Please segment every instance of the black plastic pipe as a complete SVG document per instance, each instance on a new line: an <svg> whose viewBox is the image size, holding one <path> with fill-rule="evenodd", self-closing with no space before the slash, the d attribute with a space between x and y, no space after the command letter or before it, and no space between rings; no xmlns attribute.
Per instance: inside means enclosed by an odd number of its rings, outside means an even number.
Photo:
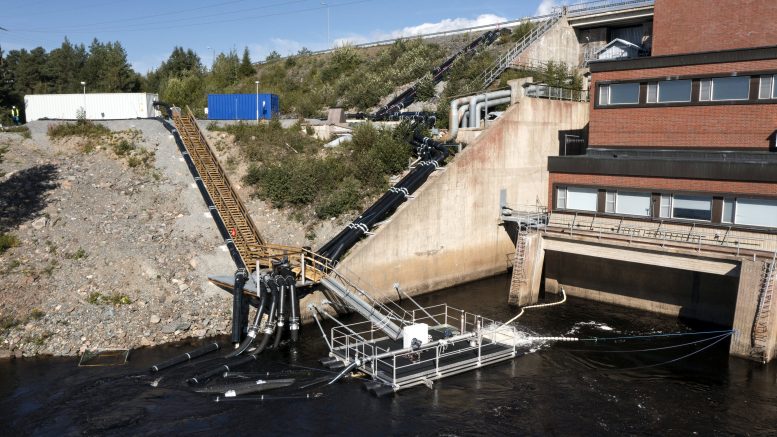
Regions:
<svg viewBox="0 0 777 437"><path fill-rule="evenodd" d="M174 366L196 358L217 350L220 348L219 344L214 342L201 347L194 350L172 358L155 365L151 366L150 370L153 372L157 372Z"/></svg>
<svg viewBox="0 0 777 437"><path fill-rule="evenodd" d="M243 288L248 278L248 274L246 270L241 268L236 271L234 279L234 284L232 318L232 334L231 339L233 343L240 343L247 323L247 318L245 315L247 308L247 304L243 297Z"/></svg>
<svg viewBox="0 0 777 437"><path fill-rule="evenodd" d="M190 384L199 384L205 382L214 376L224 372L226 372L256 360L256 356L253 354L235 358L222 365L208 371L198 374L186 381Z"/></svg>
<svg viewBox="0 0 777 437"><path fill-rule="evenodd" d="M285 311L286 287L285 280L281 275L276 276L276 280L279 284L279 293L278 316L276 324L276 328L275 337L273 345L273 349L277 349L280 343L281 339L283 335L283 329L285 321Z"/></svg>
<svg viewBox="0 0 777 437"><path fill-rule="evenodd" d="M289 328L291 341L295 343L298 341L299 331L299 300L297 296L295 283L294 285L293 281L289 286L289 292L290 296L289 299L290 311ZM292 276L292 281L294 279Z"/></svg>

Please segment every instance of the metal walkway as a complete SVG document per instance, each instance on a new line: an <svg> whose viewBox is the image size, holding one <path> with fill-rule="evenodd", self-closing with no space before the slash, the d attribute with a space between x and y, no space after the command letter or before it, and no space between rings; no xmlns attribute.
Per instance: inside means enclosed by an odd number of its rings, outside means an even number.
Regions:
<svg viewBox="0 0 777 437"><path fill-rule="evenodd" d="M200 179L212 201L211 212L219 215L231 238L227 240L227 244L233 243L239 255L238 265L253 272L255 253L257 248L265 243L239 196L234 190L229 180L219 162L196 123L196 119L188 107L185 115L178 111L173 111L173 120L188 154L196 169L195 181Z"/></svg>

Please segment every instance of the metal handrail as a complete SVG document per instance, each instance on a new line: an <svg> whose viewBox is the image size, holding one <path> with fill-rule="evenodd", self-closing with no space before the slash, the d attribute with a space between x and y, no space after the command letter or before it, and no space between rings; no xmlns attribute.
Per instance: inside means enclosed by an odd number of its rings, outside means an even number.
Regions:
<svg viewBox="0 0 777 437"><path fill-rule="evenodd" d="M565 87L553 86L545 84L526 84L526 89L525 96L533 98L542 98L554 100L561 100L581 102L588 102L589 91Z"/></svg>
<svg viewBox="0 0 777 437"><path fill-rule="evenodd" d="M571 17L576 16L586 15L592 12L598 12L611 11L641 7L653 6L656 0L598 0L566 6L567 15Z"/></svg>
<svg viewBox="0 0 777 437"><path fill-rule="evenodd" d="M652 241L665 246L667 242L672 242L695 247L700 252L703 246L714 246L735 249L738 255L741 249L772 252L764 243L770 240L758 238L751 238L738 236L734 239L727 235L723 236L718 232L704 232L695 227L687 232L668 229L660 222L654 227L619 225L617 228L610 224L599 224L580 221L578 225L575 218L567 217L567 214L551 214L548 224L548 230L555 228L578 232L585 232L601 237L602 235L627 237L631 240L635 238Z"/></svg>
<svg viewBox="0 0 777 437"><path fill-rule="evenodd" d="M472 83L476 86L480 86L486 88L511 64L513 60L544 34L548 30L560 20L563 15L561 10L557 10L548 16L547 20L543 21L540 25L535 27L512 47L495 61L493 65L478 76L478 78Z"/></svg>

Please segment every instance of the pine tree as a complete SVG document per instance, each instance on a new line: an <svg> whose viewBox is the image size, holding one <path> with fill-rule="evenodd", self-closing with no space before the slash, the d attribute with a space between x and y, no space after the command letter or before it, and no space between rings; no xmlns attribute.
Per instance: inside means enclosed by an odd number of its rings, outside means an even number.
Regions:
<svg viewBox="0 0 777 437"><path fill-rule="evenodd" d="M240 73L241 77L248 77L255 76L256 72L252 64L249 53L248 47L245 47L244 50L240 66Z"/></svg>

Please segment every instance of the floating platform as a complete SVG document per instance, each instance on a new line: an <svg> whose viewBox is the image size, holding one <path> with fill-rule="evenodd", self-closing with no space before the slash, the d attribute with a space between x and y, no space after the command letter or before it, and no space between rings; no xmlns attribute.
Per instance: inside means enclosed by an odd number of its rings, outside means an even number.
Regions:
<svg viewBox="0 0 777 437"><path fill-rule="evenodd" d="M367 385L369 390L378 395L387 394L418 385L432 386L433 381L449 376L473 370L523 355L531 342L520 335L513 326L501 324L485 317L442 304L409 312L411 320L398 320L404 327L404 336L399 339L393 339L385 335L381 327L372 322L366 321L332 328L329 336L330 358L325 362L333 368L357 369L371 377L372 381Z"/></svg>

